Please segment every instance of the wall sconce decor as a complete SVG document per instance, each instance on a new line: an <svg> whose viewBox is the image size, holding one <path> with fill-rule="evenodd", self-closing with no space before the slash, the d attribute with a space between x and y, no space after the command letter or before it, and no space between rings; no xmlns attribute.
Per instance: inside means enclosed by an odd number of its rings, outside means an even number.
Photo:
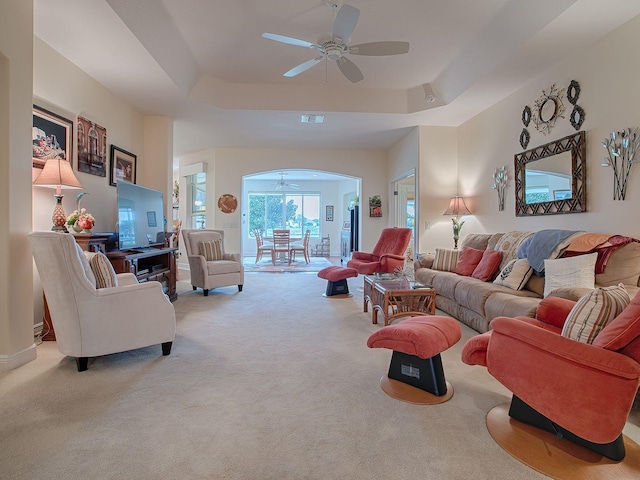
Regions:
<svg viewBox="0 0 640 480"><path fill-rule="evenodd" d="M604 167L611 167L614 172L614 185L613 200L625 200L629 176L631 169L636 161L636 154L640 146L640 129L636 127L632 131L630 128L617 132L612 132L609 137L604 140L602 144L607 151L608 155L600 165Z"/></svg>
<svg viewBox="0 0 640 480"><path fill-rule="evenodd" d="M508 179L508 173L507 169L505 165L501 166L502 167L497 167L493 175L493 181L492 189L496 190L498 194L498 203L499 211L504 211L505 195L505 191Z"/></svg>
<svg viewBox="0 0 640 480"><path fill-rule="evenodd" d="M442 215L452 215L454 249L458 249L459 234L464 223L464 221L460 221L460 217L464 215L471 215L471 214L464 201L463 197L457 196L451 198L448 208Z"/></svg>
<svg viewBox="0 0 640 480"><path fill-rule="evenodd" d="M581 90L579 84L576 80L572 80L567 88L567 98L570 103L574 106L573 110L570 115L569 120L571 124L575 130L580 130L585 117L585 112L577 103Z"/></svg>

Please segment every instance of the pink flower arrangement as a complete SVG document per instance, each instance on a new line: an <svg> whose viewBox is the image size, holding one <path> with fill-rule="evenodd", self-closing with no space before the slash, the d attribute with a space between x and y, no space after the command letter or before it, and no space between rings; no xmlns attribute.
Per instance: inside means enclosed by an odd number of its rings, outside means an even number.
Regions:
<svg viewBox="0 0 640 480"><path fill-rule="evenodd" d="M79 227L84 230L91 230L95 223L95 218L91 214L87 212L85 208L79 210L74 210L67 218L66 224L73 226L75 223Z"/></svg>

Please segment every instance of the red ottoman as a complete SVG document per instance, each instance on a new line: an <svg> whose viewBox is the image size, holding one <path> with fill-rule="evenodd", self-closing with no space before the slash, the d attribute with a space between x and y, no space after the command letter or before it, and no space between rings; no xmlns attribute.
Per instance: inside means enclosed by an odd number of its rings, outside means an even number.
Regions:
<svg viewBox="0 0 640 480"><path fill-rule="evenodd" d="M417 316L382 328L369 337L367 344L370 348L388 348L393 350L391 362L387 376L381 378L380 384L383 390L391 396L411 403L426 404L442 403L453 397L453 388L445 379L440 353L458 342L461 337L461 329L459 323L453 318L441 316Z"/></svg>
<svg viewBox="0 0 640 480"><path fill-rule="evenodd" d="M348 286L346 278L357 277L358 273L356 269L337 266L331 266L323 269L318 272L318 277L327 280L327 284L325 296L331 296L341 294L349 294Z"/></svg>

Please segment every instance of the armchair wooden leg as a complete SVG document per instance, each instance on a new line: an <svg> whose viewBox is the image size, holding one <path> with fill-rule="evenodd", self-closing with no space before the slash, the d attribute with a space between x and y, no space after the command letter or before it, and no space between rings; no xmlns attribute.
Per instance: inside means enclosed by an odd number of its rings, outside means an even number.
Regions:
<svg viewBox="0 0 640 480"><path fill-rule="evenodd" d="M192 289L195 291L197 288L197 287L192 285Z"/></svg>
<svg viewBox="0 0 640 480"><path fill-rule="evenodd" d="M243 285L239 284L241 285L238 285L238 291L241 292L242 292L243 288Z"/></svg>
<svg viewBox="0 0 640 480"><path fill-rule="evenodd" d="M170 355L171 350L172 346L172 342L166 342L161 344L162 348L162 352L163 356L167 356Z"/></svg>
<svg viewBox="0 0 640 480"><path fill-rule="evenodd" d="M204 289L203 287L203 294L206 298L207 295L208 297L209 291L208 289Z"/></svg>
<svg viewBox="0 0 640 480"><path fill-rule="evenodd" d="M77 368L78 372L86 371L88 368L88 357L77 357L76 360Z"/></svg>

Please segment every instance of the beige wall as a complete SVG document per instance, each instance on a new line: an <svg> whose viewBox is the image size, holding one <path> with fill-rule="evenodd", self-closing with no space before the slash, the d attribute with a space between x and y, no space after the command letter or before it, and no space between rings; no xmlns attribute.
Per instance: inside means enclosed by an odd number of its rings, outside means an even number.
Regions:
<svg viewBox="0 0 640 480"><path fill-rule="evenodd" d="M207 166L207 223L214 228L223 228L223 224L235 224L238 228L225 228L225 241L236 251L240 251L242 214L246 212L241 201L238 210L232 214L223 214L219 212L215 203L220 195L226 193L242 198L242 176L265 171L284 169L311 169L337 173L362 179L363 190L360 198L361 212L361 246L362 250L372 249L379 236L380 231L388 224L389 212L387 165L387 152L367 150L291 149L266 149L220 148L219 149L202 151L180 158L180 167L199 162L205 162ZM383 205L383 218L368 218L368 197L381 194ZM181 215L186 215L181 206ZM336 232L336 245L339 237ZM336 228L340 225L334 222Z"/></svg>
<svg viewBox="0 0 640 480"><path fill-rule="evenodd" d="M537 230L547 228L561 228L640 236L640 217L637 210L640 199L640 166L633 167L626 201L613 201L613 170L599 166L606 153L601 144L611 131L639 125L640 98L637 94L637 81L640 76L640 51L634 47L640 40L640 17L636 17L602 40L555 69L532 81L496 105L467 122L458 128L459 189L474 215L466 218L461 236L474 232L491 232L511 230ZM553 84L565 89L574 78L580 84L581 92L577 102L587 113L582 127L587 137L588 213L527 217L516 217L513 176L513 156L522 151L518 138L522 129L521 114L525 105L533 106L536 99ZM531 137L529 149L576 132L568 120L572 106L564 97L566 119L559 120L548 136L538 133L531 122L528 129ZM491 189L493 171L500 165L507 165L509 172L505 210L498 212L496 192ZM421 196L421 205L427 201L427 197Z"/></svg>
<svg viewBox="0 0 640 480"><path fill-rule="evenodd" d="M0 19L0 170L0 220L4 227L0 232L0 251L4 263L0 271L0 374L34 359L37 355L33 340L32 262L30 249L26 235L31 229L31 182L30 147L32 87L33 5L31 1L17 0L3 1Z"/></svg>

